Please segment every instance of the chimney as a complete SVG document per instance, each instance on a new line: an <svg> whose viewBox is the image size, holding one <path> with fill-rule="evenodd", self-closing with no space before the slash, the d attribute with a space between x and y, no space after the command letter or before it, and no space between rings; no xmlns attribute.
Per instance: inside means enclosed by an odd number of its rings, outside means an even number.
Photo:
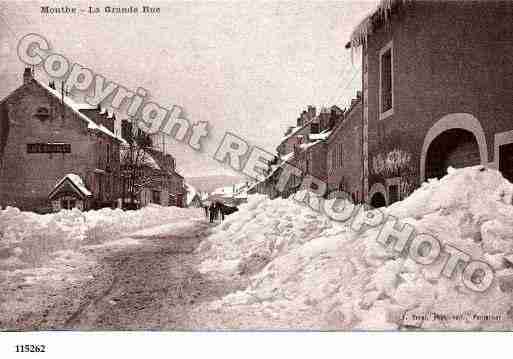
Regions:
<svg viewBox="0 0 513 359"><path fill-rule="evenodd" d="M297 127L302 127L303 125L301 117L298 117L297 120Z"/></svg>
<svg viewBox="0 0 513 359"><path fill-rule="evenodd" d="M301 114L300 119L301 117L301 122L303 126L307 123L309 119L306 111L303 111Z"/></svg>
<svg viewBox="0 0 513 359"><path fill-rule="evenodd" d="M325 108L324 107L321 111L321 112L319 115L319 120L320 126L319 131L323 131L324 129L328 128L329 124L329 119L330 115L327 109Z"/></svg>
<svg viewBox="0 0 513 359"><path fill-rule="evenodd" d="M312 122L310 126L310 133L313 134L318 134L320 129L320 126L318 122Z"/></svg>
<svg viewBox="0 0 513 359"><path fill-rule="evenodd" d="M103 110L99 104L96 110L94 110L95 114L95 116L94 121L99 125L101 125L107 128L108 128L108 122L107 118L108 116L107 111L104 107Z"/></svg>
<svg viewBox="0 0 513 359"><path fill-rule="evenodd" d="M169 170L175 170L175 162L173 156L170 154L165 154L164 157L166 165L167 166Z"/></svg>
<svg viewBox="0 0 513 359"><path fill-rule="evenodd" d="M107 117L105 121L105 127L110 130L110 131L114 133L114 130L116 118L114 113L110 114L107 114Z"/></svg>
<svg viewBox="0 0 513 359"><path fill-rule="evenodd" d="M131 143L133 135L132 134L133 126L132 128L132 123L130 120L124 119L121 123L121 130L122 138L126 140L127 142Z"/></svg>
<svg viewBox="0 0 513 359"><path fill-rule="evenodd" d="M33 73L31 68L26 66L23 75L23 84L26 84L30 82L33 78Z"/></svg>
<svg viewBox="0 0 513 359"><path fill-rule="evenodd" d="M313 106L308 106L308 115L310 119L310 120L316 117L316 108Z"/></svg>
<svg viewBox="0 0 513 359"><path fill-rule="evenodd" d="M55 90L56 88L55 83L54 81L50 81L49 84L49 86L50 88Z"/></svg>

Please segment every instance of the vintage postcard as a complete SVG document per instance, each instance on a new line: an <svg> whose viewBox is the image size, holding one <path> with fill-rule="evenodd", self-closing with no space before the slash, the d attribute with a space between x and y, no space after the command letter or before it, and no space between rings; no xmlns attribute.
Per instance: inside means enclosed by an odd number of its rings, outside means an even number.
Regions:
<svg viewBox="0 0 513 359"><path fill-rule="evenodd" d="M86 331L393 331L512 331L513 316L513 1L454 1L376 0L372 1L286 2L67 1L63 2L0 1L0 332ZM45 343L20 342L15 352L46 352Z"/></svg>

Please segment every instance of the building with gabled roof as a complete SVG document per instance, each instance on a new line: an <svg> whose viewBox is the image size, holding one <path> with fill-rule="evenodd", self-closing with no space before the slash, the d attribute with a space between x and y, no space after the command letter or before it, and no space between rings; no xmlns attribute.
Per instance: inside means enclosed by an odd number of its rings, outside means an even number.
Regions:
<svg viewBox="0 0 513 359"><path fill-rule="evenodd" d="M186 207L187 192L184 181L184 177L177 172L176 161L172 155L164 152L154 147L152 138L139 129L134 129L131 120L122 120L121 125L122 131L125 141L121 147L121 166L122 170L121 197L126 206L139 207L152 203L164 206L173 206ZM144 146L141 146L141 141L131 140L131 138L136 138L143 135L146 139ZM134 160L133 157L139 157Z"/></svg>
<svg viewBox="0 0 513 359"><path fill-rule="evenodd" d="M85 186L92 194L83 209L115 205L115 201L119 194L119 147L123 140L114 133L113 117L98 121L102 110L86 104L80 104L63 91L56 90L54 84L46 85L34 78L32 70L28 68L24 72L22 85L0 101L0 206L14 206L24 210L47 212L54 210L51 204L59 199L54 196L51 201L49 195L60 180L68 174L74 174L81 178Z"/></svg>

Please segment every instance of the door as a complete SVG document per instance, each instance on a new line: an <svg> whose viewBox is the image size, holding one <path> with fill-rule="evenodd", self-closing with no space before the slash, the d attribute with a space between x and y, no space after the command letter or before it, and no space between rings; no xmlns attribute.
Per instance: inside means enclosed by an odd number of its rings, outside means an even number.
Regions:
<svg viewBox="0 0 513 359"><path fill-rule="evenodd" d="M503 176L509 181L513 183L513 143L509 144L499 146L499 169Z"/></svg>

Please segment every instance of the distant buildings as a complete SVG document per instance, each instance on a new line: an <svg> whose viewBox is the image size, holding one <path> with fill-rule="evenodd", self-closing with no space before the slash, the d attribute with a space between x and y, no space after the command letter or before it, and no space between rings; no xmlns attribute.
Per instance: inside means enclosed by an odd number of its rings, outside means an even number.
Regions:
<svg viewBox="0 0 513 359"><path fill-rule="evenodd" d="M217 188L208 195L208 201L219 201L227 205L232 206L237 206L243 203L247 202L248 189L250 188L250 182L240 182L229 186Z"/></svg>
<svg viewBox="0 0 513 359"><path fill-rule="evenodd" d="M299 190L302 182L301 178L297 176L291 176L283 192L277 192L276 186L283 169L285 163L293 166L300 170L303 175L311 175L327 184L327 191L344 190L352 194L355 201L361 199L362 187L362 170L361 155L357 152L361 146L357 143L361 138L361 93L358 93L358 97L352 101L351 107L346 110L342 110L336 106L322 109L318 114L315 107L309 106L307 111L303 111L297 122L297 126L288 132L277 148L278 156L276 162L270 165L268 177L250 188L249 193L262 193L274 197L280 196L286 197ZM347 142L350 137L352 142Z"/></svg>
<svg viewBox="0 0 513 359"><path fill-rule="evenodd" d="M204 206L203 201L201 197L201 193L197 191L194 187L186 183L185 182L186 191L187 189L186 202L186 206L190 208L200 208Z"/></svg>

